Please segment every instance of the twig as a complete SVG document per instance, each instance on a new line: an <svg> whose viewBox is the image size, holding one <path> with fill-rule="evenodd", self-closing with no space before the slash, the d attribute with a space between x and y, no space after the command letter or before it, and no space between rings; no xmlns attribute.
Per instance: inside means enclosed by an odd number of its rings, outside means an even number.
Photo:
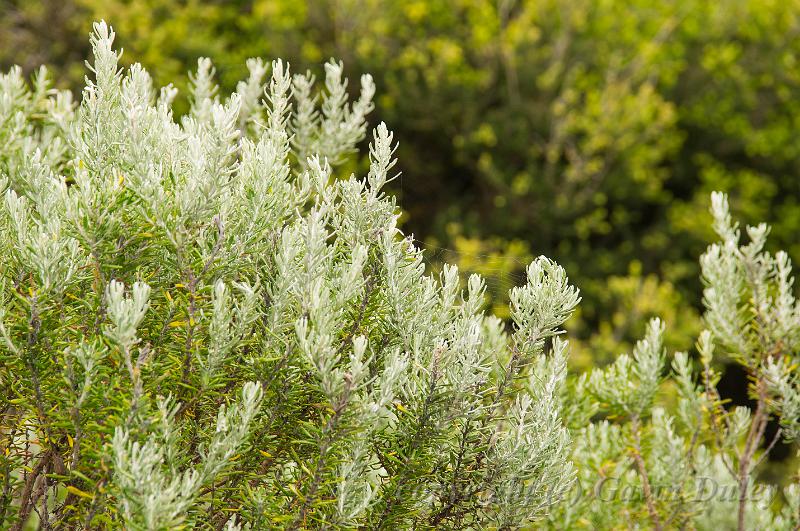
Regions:
<svg viewBox="0 0 800 531"><path fill-rule="evenodd" d="M38 496L34 491L35 484L41 475L48 466L52 455L49 449L41 457L28 476L25 483L20 500L21 505L18 513L19 519L17 523L10 529L13 531L21 531L27 520L33 507L38 502Z"/></svg>
<svg viewBox="0 0 800 531"><path fill-rule="evenodd" d="M350 394L353 388L352 377L346 372L345 377L345 387L333 407L334 413L327 421L322 431L323 436L319 446L319 452L317 457L310 487L303 499L299 512L288 529L294 530L305 526L305 521L308 513L316 499L318 490L323 479L323 473L327 463L328 453L334 441L334 436L343 413L349 402Z"/></svg>
<svg viewBox="0 0 800 531"><path fill-rule="evenodd" d="M643 490L648 511L651 520L656 531L661 531L663 528L656 509L648 476L645 463L642 455L640 433L640 421L638 415L631 415L631 428L634 445L633 455L642 483Z"/></svg>
<svg viewBox="0 0 800 531"><path fill-rule="evenodd" d="M737 527L738 531L745 531L745 519L747 495L747 488L751 471L754 467L750 466L752 458L760 444L768 419L768 415L766 411L766 393L764 381L761 379L757 379L756 386L758 398L757 407L747 436L743 453L739 462L738 473L738 485L739 491Z"/></svg>
<svg viewBox="0 0 800 531"><path fill-rule="evenodd" d="M399 469L398 476L389 498L385 505L380 517L379 521L375 528L378 529L383 529L392 510L398 500L398 491L404 484L407 478L408 471L412 453L420 445L422 438L422 432L427 426L428 421L431 415L430 409L432 407L439 376L439 350L437 349L434 353L432 370L426 398L413 436L409 441L405 450L403 462Z"/></svg>

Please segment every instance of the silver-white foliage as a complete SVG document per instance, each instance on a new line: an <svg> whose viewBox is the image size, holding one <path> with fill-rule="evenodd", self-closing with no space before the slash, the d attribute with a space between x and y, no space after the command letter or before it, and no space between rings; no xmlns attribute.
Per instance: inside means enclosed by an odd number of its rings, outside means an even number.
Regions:
<svg viewBox="0 0 800 531"><path fill-rule="evenodd" d="M218 414L215 434L205 449L200 450L203 458L199 465L180 470L173 466L178 457L170 454L176 443L172 425L178 408L166 401L161 404L161 433L152 435L143 443L132 440L127 428L118 426L113 437L114 479L120 491L120 506L127 526L132 529L161 529L179 526L185 519L201 487L213 479L226 466L233 455L247 439L248 428L258 410L262 395L258 384L251 382L243 386L240 402L231 408L222 408ZM164 463L172 465L165 470Z"/></svg>
<svg viewBox="0 0 800 531"><path fill-rule="evenodd" d="M750 242L742 246L723 195L712 196L715 227L721 238L702 258L707 331L698 340L701 374L695 374L689 354L676 353L667 376L662 322L654 318L633 351L587 377L568 377L563 326L581 300L562 267L542 256L528 266L526 283L510 292L513 331L508 335L500 319L484 314L485 281L473 274L463 288L457 267L444 266L438 275L427 274L421 250L398 227L398 205L383 189L394 176L395 138L383 122L372 131L366 176L341 178L335 168L366 134L375 88L370 76L362 76L358 98L350 103L341 63L326 63L324 88L319 92L311 74L293 76L286 63L249 60L249 75L228 98L220 95L211 61L203 58L191 78L190 112L176 122L171 107L177 91L170 86L157 90L141 65L121 70L111 28L99 22L92 37L93 69L77 110L67 94L51 90L43 70L28 91L17 69L0 78L0 184L4 282L30 278L35 287L26 295L32 323L40 307L88 292L96 294L97 306L75 329L98 331L96 339L70 344L75 338L57 330L71 403L78 408L90 400L102 372L130 385L124 413L107 450L113 461L110 491L127 528L153 529L202 522L201 491L229 469L235 455L270 459L270 470L239 490L240 514L217 523L231 529L267 527L277 518L298 527L310 521L331 527L524 526L534 521L552 528L641 526L645 518L655 527L728 528L738 507L726 501L689 507L686 498L701 469L729 484L737 465L750 475L756 464L743 462L742 441L758 419L746 408L723 410L715 394L714 348L721 346L764 382L769 414L780 415L785 437L798 438L800 386L797 375L800 315L787 254L764 252L767 226L747 227ZM782 529L792 525L800 504L800 489L791 485L780 513L754 502L746 504L747 526ZM570 499L571 486L591 486L612 477L617 489L668 488L677 496L603 500L590 496ZM240 390L237 404L215 403L187 456L184 433L187 413L226 386ZM248 452L247 441L256 436L266 446L286 435L274 420L294 406L296 447L282 455ZM161 397L147 364L170 365L191 402ZM24 342L1 310L0 328L7 351L22 355ZM666 377L676 384L675 411L653 406ZM271 378L286 378L287 387L273 386ZM72 415L76 435L82 428L80 416ZM125 269L129 288L115 275ZM306 407L323 412L309 419Z"/></svg>
<svg viewBox="0 0 800 531"><path fill-rule="evenodd" d="M287 63L249 60L249 75L228 98L220 94L211 60L201 58L191 80L189 113L176 121L171 108L177 92L171 85L158 90L140 64L121 69L110 26L97 22L91 40L94 58L79 108L65 94L52 91L40 75L30 93L16 70L0 79L0 175L5 198L1 217L8 278L36 278L37 296L47 301L90 292L78 328L99 337L64 349L65 377L77 407L107 391L96 384L101 370L121 384L125 405L109 449L113 463L109 489L127 528L153 529L195 524L203 519L198 493L227 469L255 434L264 443L283 436L269 420L281 412L283 397L263 406L268 377L260 367L267 363L277 377L303 377L303 400L312 400L328 420L309 429L298 455L284 454L242 499L242 515L224 522L230 528L264 525L259 511L303 524L309 513L333 526L410 525L412 520L438 522L451 518L451 500L468 507L469 525L520 526L542 517L573 483L575 473L569 462L571 439L562 419L567 345L558 336L580 298L561 267L541 256L528 269L527 284L512 291L513 336L508 337L500 320L483 313L485 282L474 274L463 289L458 268L446 266L438 276L426 273L421 250L398 227L399 208L383 189L394 177L396 141L385 123L374 128L368 152L369 169L364 178L340 178L334 170L366 135L375 87L370 75L361 76L358 97L350 103L342 63L326 63L324 87L318 91L310 74L292 76ZM225 385L241 389L241 398L230 408L213 403L217 422L191 418L209 394L218 397ZM391 472L379 447L390 440L406 453L404 467ZM189 396L187 401L158 397L162 377ZM3 321L2 332L9 351L18 352L17 339ZM258 375L259 383L231 379L232 370ZM30 125L32 109L45 112L45 123ZM167 374L151 374L150 364L171 368ZM185 429L191 424L193 444L188 456ZM73 417L77 434L82 419Z"/></svg>
<svg viewBox="0 0 800 531"><path fill-rule="evenodd" d="M599 400L613 408L631 415L639 415L648 410L652 402L661 380L664 361L663 337L664 327L659 319L652 319L649 324L645 338L637 342L632 356L621 354L612 365L604 369L597 369L591 374L590 387Z"/></svg>
<svg viewBox="0 0 800 531"><path fill-rule="evenodd" d="M762 529L796 529L800 522L796 477L788 478L783 504L776 502L777 489L756 481L758 468L774 443L763 435L770 414L779 417L783 431L776 434L790 441L797 439L800 410L800 382L797 375L798 305L794 296L790 262L784 251L772 256L764 248L769 228L765 224L746 228L750 241L741 245L741 233L729 214L727 196L717 192L711 196L714 227L722 240L710 246L701 259L706 310L704 319L708 328L700 334L697 344L699 372L688 353L677 352L671 360L672 374L664 372L663 324L657 319L652 320L631 356L622 353L609 367L593 369L586 388L576 385L568 399L581 403L586 392L595 405L584 409L586 413L605 413L609 418L575 425L572 459L578 471L578 486L551 513L547 523L554 529L577 527L616 528L622 525L629 528ZM716 388L720 375L714 365L720 349L744 365L753 383L750 390L758 402L757 408L726 407ZM658 404L660 392L674 390L674 406L668 410Z"/></svg>

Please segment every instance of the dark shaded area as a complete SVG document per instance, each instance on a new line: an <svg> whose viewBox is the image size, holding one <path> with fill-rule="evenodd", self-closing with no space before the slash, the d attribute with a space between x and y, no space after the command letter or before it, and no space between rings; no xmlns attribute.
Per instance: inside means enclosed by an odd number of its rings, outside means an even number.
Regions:
<svg viewBox="0 0 800 531"><path fill-rule="evenodd" d="M726 408L738 406L747 406L754 412L757 402L747 394L750 379L746 371L741 365L734 363L728 363L717 386L721 398L726 401ZM770 462L782 462L791 456L794 450L793 445L787 443L781 438L773 447L768 457ZM773 419L768 423L761 448L767 448L773 441L780 427L778 422Z"/></svg>

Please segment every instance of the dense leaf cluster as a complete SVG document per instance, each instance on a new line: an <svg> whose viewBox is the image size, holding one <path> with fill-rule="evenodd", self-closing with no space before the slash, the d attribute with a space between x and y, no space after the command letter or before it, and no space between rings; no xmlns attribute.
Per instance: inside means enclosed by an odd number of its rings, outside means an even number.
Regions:
<svg viewBox="0 0 800 531"><path fill-rule="evenodd" d="M42 528L250 528L454 526L518 526L543 514L572 483L569 435L560 418L556 388L565 375L564 362L532 366L556 336L580 299L561 268L544 257L530 264L527 284L512 293L515 330L509 337L499 319L483 314L485 284L475 275L462 290L457 269L449 266L438 278L425 273L420 250L397 229L398 208L381 190L392 176L394 141L385 124L375 128L369 152L370 166L365 178L332 179L332 170L364 135L374 89L370 75L361 77L361 97L348 103L340 64L327 63L324 91L316 90L311 75L291 75L283 62L248 61L250 76L226 99L218 97L210 60L201 60L192 78L191 111L176 124L170 107L176 91L170 85L157 92L142 66L120 70L110 27L100 22L92 38L94 59L79 108L64 93L50 89L43 70L29 89L16 68L0 78L3 195L0 336L1 522L15 529L36 520Z"/></svg>
<svg viewBox="0 0 800 531"><path fill-rule="evenodd" d="M432 260L458 263L462 272L483 274L497 314L508 318L506 292L524 279L525 264L541 253L560 262L583 292L584 304L570 326L579 344L574 361L583 366L613 359L621 339L631 347L647 318L658 315L668 324L667 345L688 349L700 327L677 317L700 311L697 257L713 235L705 205L711 190L730 192L735 210L749 223L771 219L774 239L795 261L800 260L797 174L800 169L798 58L800 54L800 2L796 0L684 0L654 4L649 0L599 2L592 0L319 0L255 0L235 2L84 0L9 1L0 20L0 65L22 64L29 73L44 62L60 68L58 78L79 89L84 78L79 61L89 55L85 40L92 18L114 21L128 58L143 63L159 84L181 83L200 55L214 58L221 87L233 92L249 57L282 57L321 76L320 64L331 56L342 59L351 74L371 71L381 92L376 102L377 119L391 124L400 142L399 162L404 178L390 185L405 213L404 226L433 250ZM178 115L188 111L187 100L177 97Z"/></svg>
<svg viewBox="0 0 800 531"><path fill-rule="evenodd" d="M80 103L50 86L45 69L28 85L17 68L0 77L0 381L0 522L4 527L170 529L362 528L379 529L543 528L768 529L795 531L800 527L800 476L784 471L782 490L757 480L763 462L779 439L795 442L800 434L800 313L788 253L766 251L767 224L740 229L730 216L727 196L714 192L710 211L719 240L701 256L704 313L695 356L666 353L663 321L654 318L633 350L605 367L569 375L563 326L581 300L562 267L542 255L526 265L524 282L508 292L510 324L485 310L487 285L476 273L463 282L456 266L444 265L438 274L427 273L420 248L398 228L399 207L383 190L396 174L394 136L382 122L372 133L364 176L334 179L333 166L345 163L366 132L375 89L371 76L361 76L358 97L349 101L341 63L325 63L324 89L317 89L312 74L291 75L286 63L248 59L248 75L227 98L220 96L210 59L199 59L191 84L189 112L177 120L171 107L178 91L169 84L159 90L139 63L121 70L111 28L97 22L91 41L93 57ZM717 352L735 360L748 375L754 408L730 407L718 393ZM765 435L770 419L781 423L775 437Z"/></svg>

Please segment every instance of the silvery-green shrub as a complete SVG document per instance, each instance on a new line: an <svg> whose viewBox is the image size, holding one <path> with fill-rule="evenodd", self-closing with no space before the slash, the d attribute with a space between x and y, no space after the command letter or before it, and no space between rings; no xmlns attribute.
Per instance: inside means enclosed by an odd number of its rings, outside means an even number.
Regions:
<svg viewBox="0 0 800 531"><path fill-rule="evenodd" d="M484 281L447 266L437 277L426 273L421 250L398 229L399 206L382 189L393 177L395 138L384 124L367 131L375 86L365 74L352 101L339 63L328 62L321 88L311 74L291 74L287 64L248 60L249 77L227 98L217 92L212 61L202 58L191 78L191 111L178 119L172 114L173 86L156 89L141 65L121 70L111 28L98 22L92 37L93 57L80 103L52 87L43 68L29 86L16 68L0 77L0 337L0 520L5 528L81 529L520 528L743 528L798 529L800 488L790 484L780 501L756 499L756 469L767 453L764 429L769 418L780 418L784 438L797 439L800 397L797 371L800 321L787 255L765 253L766 225L746 230L751 241L743 246L722 194L712 197L717 230L722 240L703 255L707 331L698 339L699 363L683 352L673 356L668 376L660 321L653 321L633 353L587 375L569 375L562 326L581 300L562 267L542 256L527 267L527 283L511 291L510 324L484 312ZM733 356L750 372L757 409L726 408L716 391L715 348ZM335 171L369 134L369 168L365 175L339 176ZM733 496L695 496L701 484L733 485ZM662 397L666 386L674 390L672 403Z"/></svg>

